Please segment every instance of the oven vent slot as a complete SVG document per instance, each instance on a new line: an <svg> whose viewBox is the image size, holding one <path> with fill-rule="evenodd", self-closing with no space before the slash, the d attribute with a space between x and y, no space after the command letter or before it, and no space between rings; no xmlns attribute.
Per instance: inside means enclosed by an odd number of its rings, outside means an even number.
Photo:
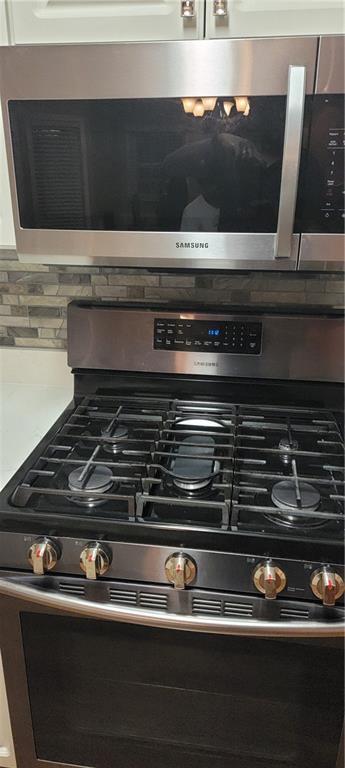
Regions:
<svg viewBox="0 0 345 768"><path fill-rule="evenodd" d="M310 614L308 609L298 608L281 608L280 613L280 617L285 619L298 620L302 619L304 620L309 619Z"/></svg>
<svg viewBox="0 0 345 768"><path fill-rule="evenodd" d="M232 602L224 601L224 616L243 617L252 617L253 613L253 608L252 604L248 603Z"/></svg>
<svg viewBox="0 0 345 768"><path fill-rule="evenodd" d="M59 591L65 594L75 595L76 596L81 597L85 596L85 587L86 586L67 582L59 582L58 587Z"/></svg>
<svg viewBox="0 0 345 768"><path fill-rule="evenodd" d="M155 594L151 593L141 592L139 595L139 605L146 608L167 611L168 609L168 599L167 595L163 594Z"/></svg>
<svg viewBox="0 0 345 768"><path fill-rule="evenodd" d="M134 606L137 604L137 595L136 591L132 590L123 590L111 588L109 590L109 598L111 602L127 605Z"/></svg>
<svg viewBox="0 0 345 768"><path fill-rule="evenodd" d="M215 616L218 615L222 615L222 601L213 599L193 598L193 606L192 608L193 614L206 615L211 615Z"/></svg>

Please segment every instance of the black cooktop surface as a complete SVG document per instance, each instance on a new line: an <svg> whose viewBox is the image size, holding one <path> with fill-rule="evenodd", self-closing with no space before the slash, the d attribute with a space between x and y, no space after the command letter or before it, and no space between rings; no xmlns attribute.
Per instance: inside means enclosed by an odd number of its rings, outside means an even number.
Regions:
<svg viewBox="0 0 345 768"><path fill-rule="evenodd" d="M229 548L221 534L236 536L243 534L283 542L299 542L299 549L317 542L320 546L341 544L343 536L344 506L344 445L337 421L331 410L244 404L209 399L105 394L80 397L74 407L69 408L0 495L0 524L8 530L20 522L27 526L41 520L51 530L79 521L79 526L98 534L125 528L129 539L154 530L189 533L189 540L203 532L206 537L217 531L218 549Z"/></svg>

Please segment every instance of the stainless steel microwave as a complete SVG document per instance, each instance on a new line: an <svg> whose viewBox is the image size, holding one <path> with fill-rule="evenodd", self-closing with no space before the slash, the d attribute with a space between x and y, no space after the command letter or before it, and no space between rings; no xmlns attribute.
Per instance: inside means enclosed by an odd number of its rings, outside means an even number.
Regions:
<svg viewBox="0 0 345 768"><path fill-rule="evenodd" d="M301 270L308 269L343 269L344 238L344 40L342 36L148 43L24 46L0 48L1 93L18 251L22 261L50 263L164 268Z"/></svg>

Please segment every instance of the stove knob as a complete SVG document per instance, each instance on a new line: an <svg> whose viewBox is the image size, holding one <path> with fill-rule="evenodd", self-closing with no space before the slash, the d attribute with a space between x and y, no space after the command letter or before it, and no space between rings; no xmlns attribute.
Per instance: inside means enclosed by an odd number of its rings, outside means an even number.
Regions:
<svg viewBox="0 0 345 768"><path fill-rule="evenodd" d="M89 542L85 548L82 551L80 555L80 566L88 579L96 580L97 576L103 576L108 570L111 563L111 553L105 545L95 541L93 542Z"/></svg>
<svg viewBox="0 0 345 768"><path fill-rule="evenodd" d="M310 585L315 596L322 601L324 606L334 606L336 601L341 598L345 589L344 579L337 572L331 571L328 567L324 567L313 572L311 576Z"/></svg>
<svg viewBox="0 0 345 768"><path fill-rule="evenodd" d="M269 561L268 562L259 564L254 571L253 578L254 584L258 591L264 594L266 599L275 599L280 592L286 587L286 577L284 572L279 567L275 566Z"/></svg>
<svg viewBox="0 0 345 768"><path fill-rule="evenodd" d="M45 537L37 540L30 546L28 553L28 559L33 571L37 575L44 575L45 571L49 571L53 569L61 555L60 549L57 543L48 538Z"/></svg>
<svg viewBox="0 0 345 768"><path fill-rule="evenodd" d="M176 589L183 589L195 579L197 570L195 562L187 555L181 552L182 553L175 553L166 560L165 569L166 576L169 582L173 584Z"/></svg>

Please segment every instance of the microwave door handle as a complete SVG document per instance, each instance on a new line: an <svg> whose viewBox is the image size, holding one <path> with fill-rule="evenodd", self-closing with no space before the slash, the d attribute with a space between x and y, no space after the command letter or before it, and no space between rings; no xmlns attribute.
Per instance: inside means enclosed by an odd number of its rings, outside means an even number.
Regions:
<svg viewBox="0 0 345 768"><path fill-rule="evenodd" d="M289 70L286 113L283 155L277 230L274 247L274 258L279 259L285 259L290 258L292 250L292 242L297 194L302 141L306 82L306 68L302 66L290 66Z"/></svg>
<svg viewBox="0 0 345 768"><path fill-rule="evenodd" d="M54 580L40 578L34 580L31 576L0 578L0 594L10 598L28 602L41 607L59 610L81 617L122 622L154 627L216 634L260 637L343 637L344 627L343 622L319 621L271 621L248 619L230 619L226 617L202 616L180 614L103 602L95 602L79 597L59 593L54 586ZM53 584L53 589L48 588Z"/></svg>

